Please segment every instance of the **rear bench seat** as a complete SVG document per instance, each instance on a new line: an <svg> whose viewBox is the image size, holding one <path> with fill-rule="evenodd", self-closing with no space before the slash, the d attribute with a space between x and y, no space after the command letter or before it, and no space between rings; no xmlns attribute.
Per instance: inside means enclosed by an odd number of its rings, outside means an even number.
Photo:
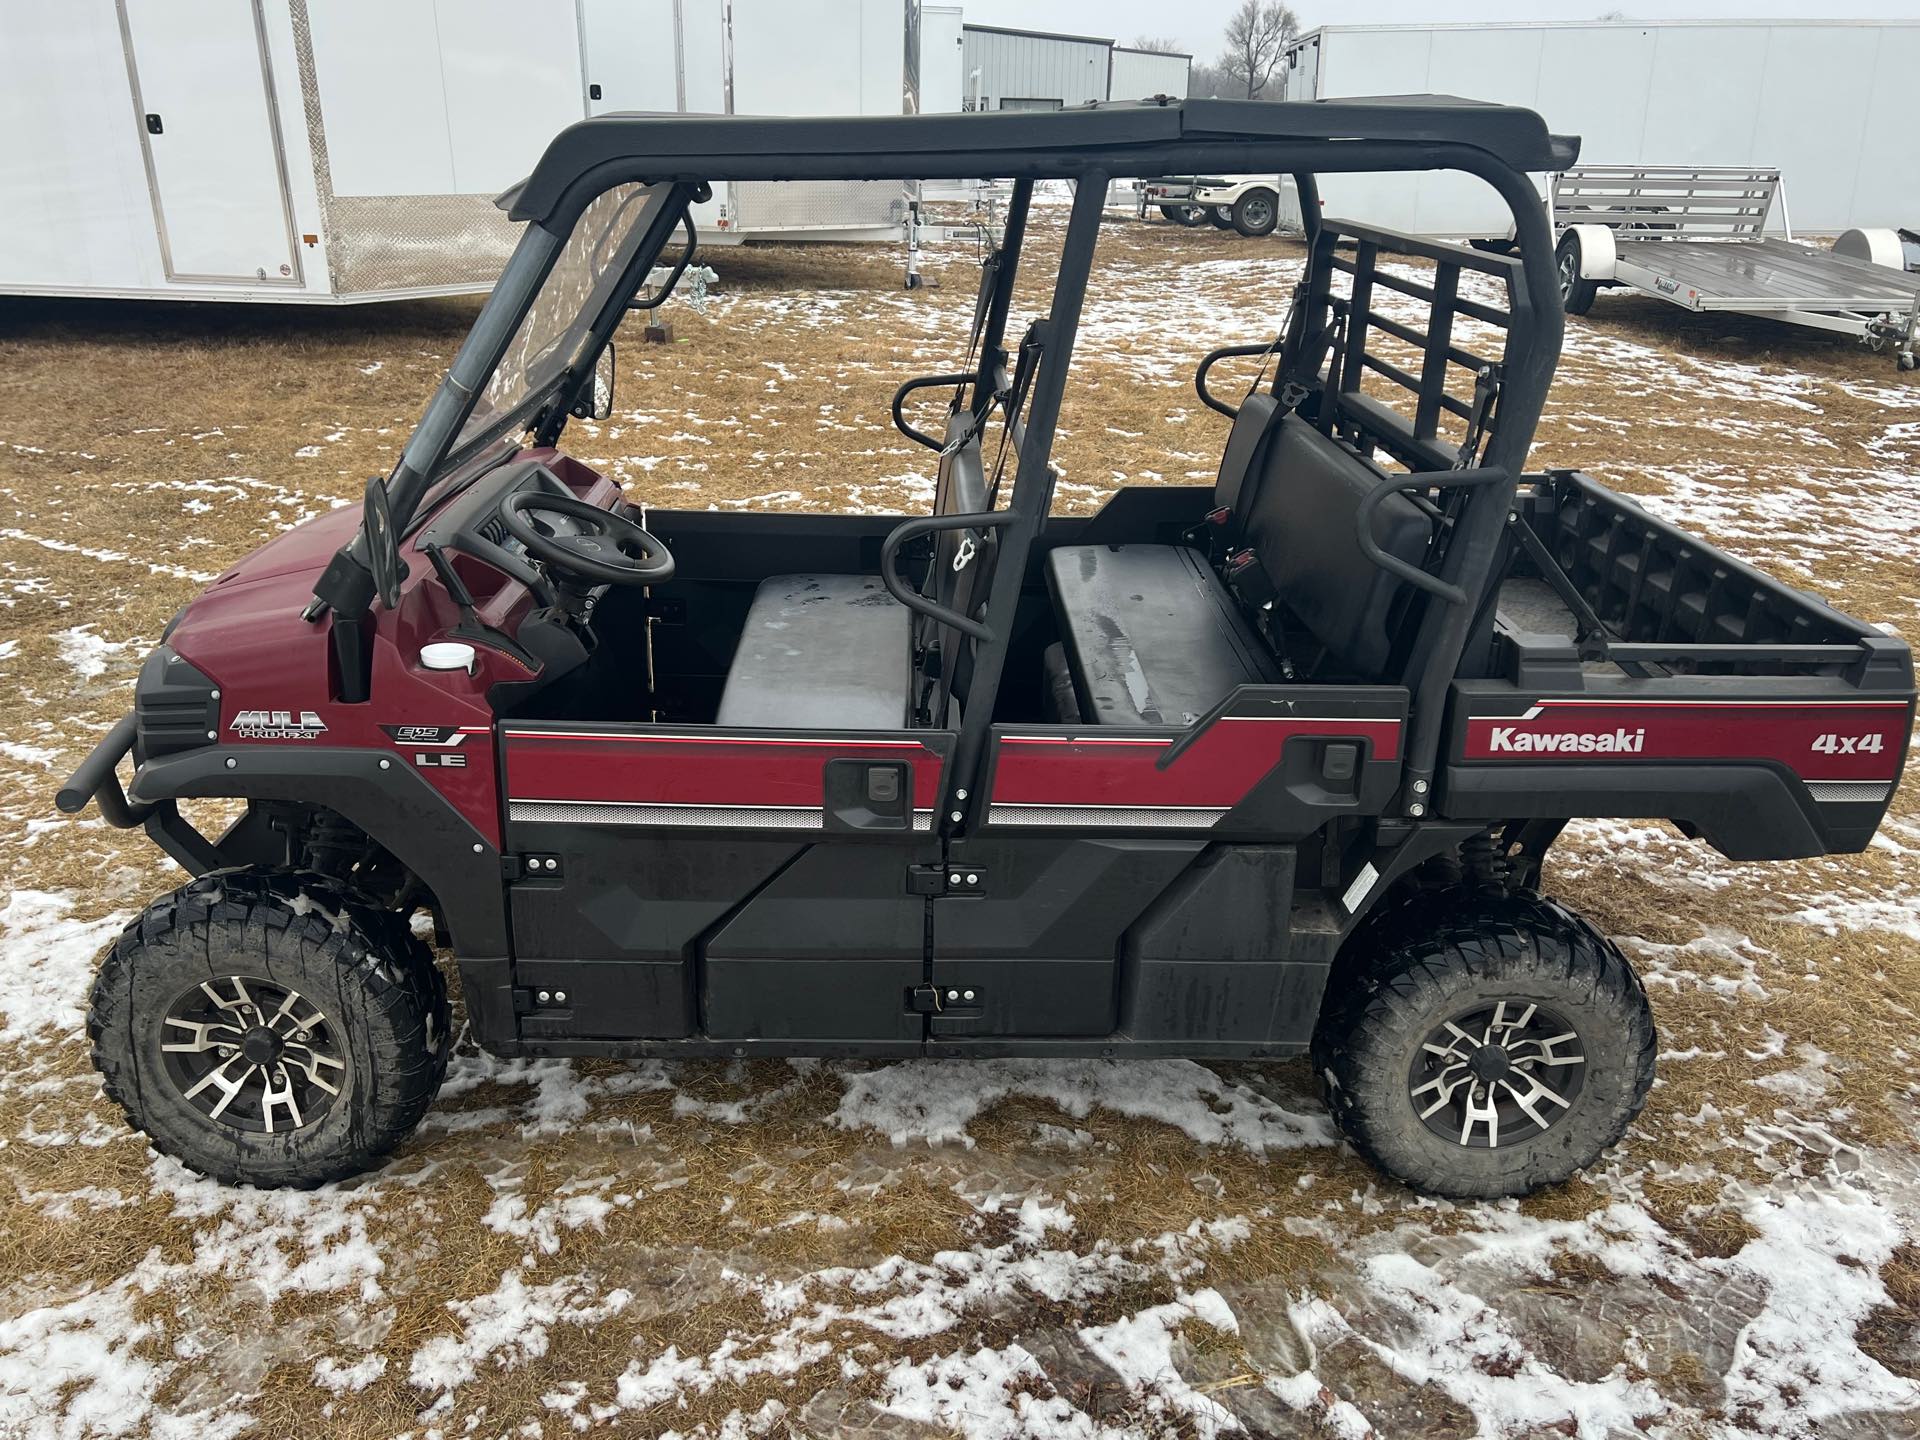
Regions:
<svg viewBox="0 0 1920 1440"><path fill-rule="evenodd" d="M1249 623L1238 601L1198 552L1182 545L1061 546L1047 556L1046 571L1080 708L1088 720L1118 724L1185 725L1212 709L1240 684L1272 682L1280 677L1271 650ZM1385 677L1412 589L1368 559L1359 547L1355 519L1361 500L1383 475L1355 452L1292 415L1279 418L1263 446L1245 444L1236 424L1215 496L1240 517L1240 534L1284 609L1329 655L1319 672L1373 682ZM1418 566L1428 546L1430 523L1413 501L1395 494L1374 512L1374 539L1387 553Z"/></svg>

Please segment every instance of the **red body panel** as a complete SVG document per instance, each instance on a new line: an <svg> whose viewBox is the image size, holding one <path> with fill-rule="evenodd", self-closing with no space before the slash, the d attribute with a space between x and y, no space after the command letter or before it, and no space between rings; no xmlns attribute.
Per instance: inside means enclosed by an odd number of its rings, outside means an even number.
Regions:
<svg viewBox="0 0 1920 1440"><path fill-rule="evenodd" d="M504 728L507 789L512 801L686 808L819 810L824 800L824 767L830 759L901 760L911 765L913 809L928 815L939 802L944 760L942 753L921 739L852 736L778 737L643 731L609 732L508 728Z"/></svg>
<svg viewBox="0 0 1920 1440"><path fill-rule="evenodd" d="M174 651L210 678L220 690L219 743L235 745L362 747L391 751L399 763L413 764L492 844L501 843L501 817L487 691L496 682L528 679L530 672L506 654L481 645L474 674L428 670L417 664L421 646L446 636L460 618L426 560L406 541L400 551L409 571L396 612L375 606L371 701L346 705L333 700L328 632L331 619L314 624L302 617L316 579L359 522L359 508L345 505L286 532L233 566L188 607L167 639ZM387 724L467 730L469 736L457 747L462 764L420 763L425 748L402 745L381 728ZM250 736L235 722L242 711L312 715L322 727L276 738ZM556 461L563 475L591 498L616 493L614 487L565 461ZM495 620L529 604L524 589L508 581L486 608ZM558 459L550 452L527 452L530 458Z"/></svg>
<svg viewBox="0 0 1920 1440"><path fill-rule="evenodd" d="M1464 722L1463 757L1466 761L1513 763L1572 761L1626 763L1668 760L1775 761L1809 781L1893 781L1898 775L1907 738L1909 706L1904 700L1767 701L1567 699L1541 699L1521 716L1468 716Z"/></svg>
<svg viewBox="0 0 1920 1440"><path fill-rule="evenodd" d="M1160 762L1180 736L1136 737L1093 735L1005 735L998 738L991 793L992 804L1020 806L1232 808L1279 763L1287 741L1297 736L1368 741L1375 759L1392 760L1399 757L1402 725L1398 719L1325 719L1221 717L1163 768Z"/></svg>

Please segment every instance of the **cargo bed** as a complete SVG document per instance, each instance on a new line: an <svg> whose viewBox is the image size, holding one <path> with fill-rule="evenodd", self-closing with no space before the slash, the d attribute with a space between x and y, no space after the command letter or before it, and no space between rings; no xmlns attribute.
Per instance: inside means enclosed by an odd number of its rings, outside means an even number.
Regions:
<svg viewBox="0 0 1920 1440"><path fill-rule="evenodd" d="M1774 859L1864 849L1898 787L1916 695L1907 645L1738 561L1575 471L1531 478L1519 497L1511 562L1485 629L1479 663L1454 685L1440 810L1452 818L1564 819L1579 816L1672 819L1735 859Z"/></svg>

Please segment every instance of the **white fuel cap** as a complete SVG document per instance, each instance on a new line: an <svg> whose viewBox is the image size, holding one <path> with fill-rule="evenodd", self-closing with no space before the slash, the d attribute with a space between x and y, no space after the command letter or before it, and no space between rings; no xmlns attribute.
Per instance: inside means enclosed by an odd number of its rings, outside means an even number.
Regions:
<svg viewBox="0 0 1920 1440"><path fill-rule="evenodd" d="M440 641L422 646L419 656L420 662L427 669L442 671L464 671L471 674L476 664L476 649L472 644L454 641Z"/></svg>

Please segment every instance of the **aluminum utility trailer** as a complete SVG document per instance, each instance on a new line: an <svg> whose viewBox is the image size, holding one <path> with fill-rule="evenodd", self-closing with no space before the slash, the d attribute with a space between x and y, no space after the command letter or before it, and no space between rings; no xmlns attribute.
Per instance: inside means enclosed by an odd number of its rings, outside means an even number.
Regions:
<svg viewBox="0 0 1920 1440"><path fill-rule="evenodd" d="M1697 312L1734 312L1854 336L1876 353L1895 353L1900 370L1914 370L1920 314L1920 279L1904 271L1792 241L1778 169L1588 165L1558 173L1550 185L1550 206L1557 236L1562 299L1569 313L1586 313L1600 285L1624 286ZM1777 205L1786 238L1765 234Z"/></svg>

